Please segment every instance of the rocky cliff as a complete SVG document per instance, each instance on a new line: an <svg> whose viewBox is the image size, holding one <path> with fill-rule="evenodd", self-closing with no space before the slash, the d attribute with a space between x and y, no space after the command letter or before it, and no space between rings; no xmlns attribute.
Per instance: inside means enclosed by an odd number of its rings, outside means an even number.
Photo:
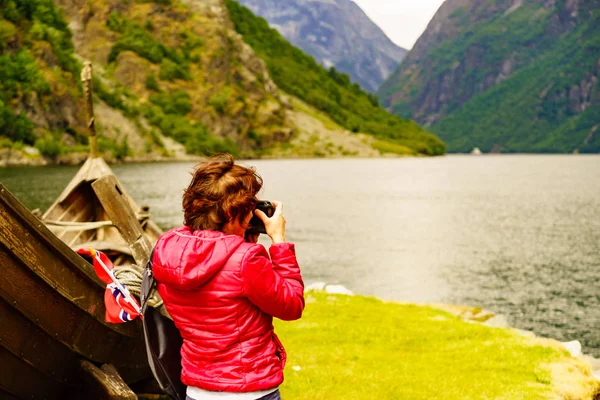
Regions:
<svg viewBox="0 0 600 400"><path fill-rule="evenodd" d="M289 140L293 130L285 115L287 104L266 71L264 64L232 29L222 2L210 0L189 0L181 3L165 1L147 2L124 2L116 0L55 0L64 11L73 32L74 51L81 57L92 61L107 90L122 97L121 112L132 114L130 108L138 108L133 114L139 113L139 126L174 139L185 146L188 152L200 154L216 151L230 151L242 154L251 154L273 144ZM109 115L103 126L116 129Z"/></svg>
<svg viewBox="0 0 600 400"><path fill-rule="evenodd" d="M469 151L474 147L496 152L600 152L600 136L596 133L600 124L600 0L447 0L442 6L396 72L387 80L378 93L383 104L398 115L415 119L447 141L450 151Z"/></svg>
<svg viewBox="0 0 600 400"><path fill-rule="evenodd" d="M394 44L384 33L360 8L357 4L350 0L240 0L240 3L251 9L254 13L263 17L285 37L292 43L314 57L319 62L327 68L333 67L349 75L353 81L358 83L365 89L373 93L394 70L408 51Z"/></svg>
<svg viewBox="0 0 600 400"><path fill-rule="evenodd" d="M55 159L84 150L87 142L79 76L82 60L92 60L95 76L94 84L96 124L100 137L100 149L108 158L145 157L180 157L186 154L209 154L216 151L226 151L243 156L258 156L266 149L290 140L295 128L285 113L291 108L267 73L264 64L232 28L222 1L192 0L185 3L167 1L125 2L117 0L42 0L35 2L12 0L1 4L0 30L5 41L1 61L3 65L0 104L5 115L16 122L0 126L5 148L7 139L20 146L33 144L45 155Z"/></svg>
<svg viewBox="0 0 600 400"><path fill-rule="evenodd" d="M402 126L397 128L385 123L390 133L377 138L355 135L363 126L355 121L374 122L369 111L366 119L338 103L346 86L352 89L357 104L377 102L374 95L364 93L343 74L322 70L320 85L299 93L312 95L304 104L281 90L272 78L265 62L235 29L223 0L144 0L125 2L118 0L7 0L0 3L0 165L46 162L78 162L86 156L87 136L79 74L83 60L91 60L94 67L94 105L100 150L108 160L178 158L227 152L243 157L292 156L372 156L388 151L378 142L410 135L408 146L394 148L402 154L439 154L444 144L416 125L382 112ZM284 59L269 65L276 71L283 69ZM303 57L309 57L286 42L282 44ZM268 30L262 41L269 41L277 32ZM365 124L365 133L373 135L375 131ZM339 118L339 109L344 109L344 119ZM435 143L435 151L424 141ZM318 93L324 86L330 91ZM46 158L40 161L39 152ZM348 118L355 122L346 124Z"/></svg>

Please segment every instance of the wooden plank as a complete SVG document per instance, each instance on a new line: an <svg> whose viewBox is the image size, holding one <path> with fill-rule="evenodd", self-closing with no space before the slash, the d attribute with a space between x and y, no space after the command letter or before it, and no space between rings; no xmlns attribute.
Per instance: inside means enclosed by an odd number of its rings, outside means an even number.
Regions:
<svg viewBox="0 0 600 400"><path fill-rule="evenodd" d="M29 270L23 267L0 246L0 265L2 265L2 279L0 279L0 296L8 304L49 335L74 352L86 358L101 363L112 362L116 365L143 370L147 369L147 362L141 324L138 320L125 324L109 324L104 321L104 306L103 299L104 289L88 289L88 295L101 299L91 304L88 310L82 310L64 297ZM22 335L28 335L23 330Z"/></svg>
<svg viewBox="0 0 600 400"><path fill-rule="evenodd" d="M115 367L109 364L105 364L100 368L85 360L80 361L80 374L90 390L89 394L96 398L113 400L137 400L137 396L127 385L120 376Z"/></svg>
<svg viewBox="0 0 600 400"><path fill-rule="evenodd" d="M62 221L86 221L92 219L94 208L90 201L93 197L93 193L89 185L90 184L83 183L77 187L65 201L65 202L61 204L62 212L56 219Z"/></svg>
<svg viewBox="0 0 600 400"><path fill-rule="evenodd" d="M56 231L70 230L73 231L88 230L92 230L108 226L112 226L112 221L96 221L92 222L72 221L50 221L46 220L45 223L53 232Z"/></svg>
<svg viewBox="0 0 600 400"><path fill-rule="evenodd" d="M0 298L0 320L2 324L0 331L0 345L27 364L34 366L37 370L59 382L66 383L74 383L74 372L73 363L77 361L77 354L45 332L15 309L11 304Z"/></svg>
<svg viewBox="0 0 600 400"><path fill-rule="evenodd" d="M93 92L92 78L93 72L92 63L89 61L85 61L84 66L81 72L81 79L83 83L85 106L86 112L88 119L89 140L90 152L90 158L99 157L98 144L98 139L96 134L94 113L93 108L93 100L92 102Z"/></svg>
<svg viewBox="0 0 600 400"><path fill-rule="evenodd" d="M140 322L118 325L104 323L104 284L96 277L91 265L73 251L53 234L34 216L0 183L0 298L37 327L71 351L99 362L112 362L118 365L122 376L128 381L134 382L150 375ZM7 338L12 337L6 344L13 350L21 346L10 331L0 328ZM0 357L0 371L8 371L12 366L9 358ZM20 335L26 337L31 333L26 329L20 329L27 325L19 323ZM32 355L26 358L32 363L37 363ZM28 345L24 345L23 356L27 354ZM13 392L0 384L0 388ZM0 350L8 351L0 345Z"/></svg>
<svg viewBox="0 0 600 400"><path fill-rule="evenodd" d="M95 210L97 201L94 193L89 183L83 181L70 195L64 202L56 205L51 214L43 218L44 223L46 220L71 222L75 221L79 222L84 221L93 221L95 218ZM81 232L80 231L74 232L64 231L55 233L63 242L68 243Z"/></svg>
<svg viewBox="0 0 600 400"><path fill-rule="evenodd" d="M24 399L46 399L50 400L59 398L61 392L65 386L37 370L32 366L12 354L2 347L0 347L0 360L2 364L2 373L0 373L0 389L8 393L17 398Z"/></svg>
<svg viewBox="0 0 600 400"><path fill-rule="evenodd" d="M16 397L15 397L11 394L5 391L0 388L0 399L5 400L21 400ZM140 398L139 396L137 397L141 400L148 400L145 398ZM171 400L167 398L163 400Z"/></svg>
<svg viewBox="0 0 600 400"><path fill-rule="evenodd" d="M91 265L78 255L55 235L0 183L0 243L4 243L11 252L22 259L25 264L35 269L45 269L43 263L48 261L45 256L55 259L54 263L58 263L61 269L65 269L65 265L69 265L69 270L64 272L69 275L76 275L79 282L81 274L100 287L104 285L95 274ZM56 285L56 279L59 275L63 281L63 275L50 270L48 274L40 273L41 277L46 279L49 284ZM66 288L74 288L70 281ZM75 297L80 296L78 293Z"/></svg>
<svg viewBox="0 0 600 400"><path fill-rule="evenodd" d="M46 212L43 216L43 219L50 218L55 214L54 209L66 200L73 191L83 182L89 182L106 175L112 175L113 172L102 158L88 158L61 194L50 208Z"/></svg>
<svg viewBox="0 0 600 400"><path fill-rule="evenodd" d="M137 265L134 265L142 275L152 249L153 244L150 240L141 226L131 205L129 197L125 194L116 178L112 175L97 179L92 185L93 188L104 209L115 226L128 244L130 248ZM157 308L161 314L172 319L164 306ZM155 226L149 224L149 229L155 229Z"/></svg>
<svg viewBox="0 0 600 400"><path fill-rule="evenodd" d="M145 234L127 197L115 176L109 175L97 179L92 185L92 187L110 219L117 228L128 245L137 264L138 269L142 272L148 260L153 245Z"/></svg>

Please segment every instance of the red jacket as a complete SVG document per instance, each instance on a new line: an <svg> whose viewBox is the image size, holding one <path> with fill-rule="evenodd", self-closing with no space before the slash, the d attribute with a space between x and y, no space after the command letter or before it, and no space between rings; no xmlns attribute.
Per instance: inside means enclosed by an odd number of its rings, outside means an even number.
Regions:
<svg viewBox="0 0 600 400"><path fill-rule="evenodd" d="M273 330L272 317L284 320L300 319L304 306L303 283L292 243L273 244L269 249L270 259L263 245L245 242L242 237L211 231L191 231L186 226L164 233L158 240L153 260L153 270L159 293L184 340L182 350L182 380L184 384L211 391L248 392L270 389L282 384L286 355L285 350Z"/></svg>

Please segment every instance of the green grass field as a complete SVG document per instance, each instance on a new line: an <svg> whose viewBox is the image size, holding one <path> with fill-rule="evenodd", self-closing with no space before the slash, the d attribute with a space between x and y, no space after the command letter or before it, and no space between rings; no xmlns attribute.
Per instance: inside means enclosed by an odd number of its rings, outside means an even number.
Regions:
<svg viewBox="0 0 600 400"><path fill-rule="evenodd" d="M465 400L470 399L594 399L593 393L598 390L598 382L592 378L588 367L569 356L566 351L548 341L526 338L510 330L489 327L464 321L448 313L427 307L385 302L370 297L333 295L309 292L303 318L295 323L276 321L276 331L286 347L288 355L285 381L281 389L284 400L421 399Z"/></svg>

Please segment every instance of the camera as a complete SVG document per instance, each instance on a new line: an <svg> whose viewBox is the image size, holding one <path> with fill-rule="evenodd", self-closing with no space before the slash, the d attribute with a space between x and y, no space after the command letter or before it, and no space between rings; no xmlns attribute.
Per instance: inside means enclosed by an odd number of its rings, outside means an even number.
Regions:
<svg viewBox="0 0 600 400"><path fill-rule="evenodd" d="M259 233L266 234L266 230L263 221L259 219L256 215L253 215L249 225L248 232L253 233ZM275 211L275 207L272 202L263 200L258 202L256 206L256 210L260 210L266 214L268 218L272 217Z"/></svg>

